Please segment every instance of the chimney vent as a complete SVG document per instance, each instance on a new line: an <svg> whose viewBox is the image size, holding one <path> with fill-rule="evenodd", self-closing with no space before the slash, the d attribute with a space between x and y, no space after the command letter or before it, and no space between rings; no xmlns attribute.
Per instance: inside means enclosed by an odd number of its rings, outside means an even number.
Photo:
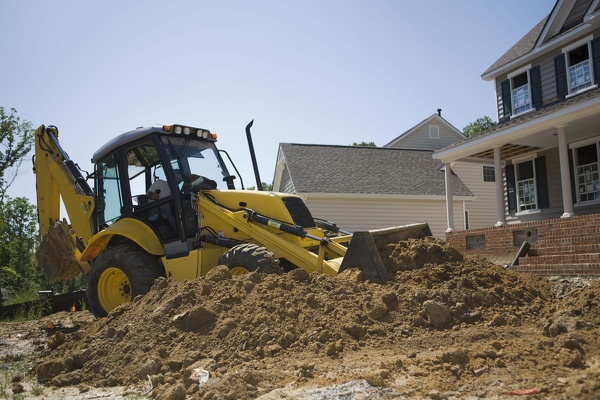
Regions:
<svg viewBox="0 0 600 400"><path fill-rule="evenodd" d="M437 111L438 114L441 118L441 113L442 109L440 108L438 108Z"/></svg>

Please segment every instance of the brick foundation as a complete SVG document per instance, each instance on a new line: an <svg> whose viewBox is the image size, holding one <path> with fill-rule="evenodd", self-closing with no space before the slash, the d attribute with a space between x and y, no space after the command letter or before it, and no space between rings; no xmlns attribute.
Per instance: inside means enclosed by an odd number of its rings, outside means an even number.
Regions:
<svg viewBox="0 0 600 400"><path fill-rule="evenodd" d="M518 271L529 272L541 275L557 275L561 276L576 275L600 275L600 214L591 214L565 218L561 218L507 225L502 227L492 227L453 232L446 235L447 242L465 255L472 255L485 258L494 263L502 265L512 264L525 239L531 246L527 255L519 259L518 264L510 268Z"/></svg>

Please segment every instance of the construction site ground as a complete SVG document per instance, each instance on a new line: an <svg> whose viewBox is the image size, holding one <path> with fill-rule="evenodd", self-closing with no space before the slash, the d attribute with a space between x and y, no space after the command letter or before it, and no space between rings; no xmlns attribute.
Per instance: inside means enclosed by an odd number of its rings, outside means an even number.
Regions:
<svg viewBox="0 0 600 400"><path fill-rule="evenodd" d="M226 267L216 267L207 276L193 281L177 282L159 279L148 294L112 311L107 318L95 319L88 311L62 312L34 321L0 323L0 397L20 399L51 398L74 399L96 398L165 399L458 399L600 399L600 280L585 277L552 279L514 272L481 259L466 258L443 242L431 238L388 245L382 255L390 277L386 283L364 282L359 272L351 269L335 277L297 270L281 275L246 274L232 277Z"/></svg>

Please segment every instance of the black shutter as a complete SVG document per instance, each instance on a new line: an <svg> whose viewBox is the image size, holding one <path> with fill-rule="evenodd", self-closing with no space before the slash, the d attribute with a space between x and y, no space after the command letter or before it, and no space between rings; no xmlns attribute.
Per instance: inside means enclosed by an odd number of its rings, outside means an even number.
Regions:
<svg viewBox="0 0 600 400"><path fill-rule="evenodd" d="M554 58L555 70L556 87L557 93L557 97L564 98L568 94L567 79L566 63L564 53Z"/></svg>
<svg viewBox="0 0 600 400"><path fill-rule="evenodd" d="M535 158L536 184L536 188L538 199L538 209L549 208L548 188L545 161L545 156Z"/></svg>
<svg viewBox="0 0 600 400"><path fill-rule="evenodd" d="M594 79L594 83L600 83L600 38L597 38L591 41L592 55L592 60Z"/></svg>
<svg viewBox="0 0 600 400"><path fill-rule="evenodd" d="M530 73L531 85L532 103L532 107L535 108L542 106L542 92L541 77L540 66L538 65L531 68Z"/></svg>
<svg viewBox="0 0 600 400"><path fill-rule="evenodd" d="M571 184L571 192L573 204L577 204L578 200L577 198L576 185L576 179L575 174L574 163L573 150L569 150L568 154L569 160L569 168Z"/></svg>
<svg viewBox="0 0 600 400"><path fill-rule="evenodd" d="M510 80L508 79L501 82L501 95L503 106L503 117L506 118L510 117L512 114L511 95L510 84Z"/></svg>
<svg viewBox="0 0 600 400"><path fill-rule="evenodd" d="M515 165L507 165L505 168L507 190L508 206L509 214L513 214L517 212L517 207L515 173Z"/></svg>

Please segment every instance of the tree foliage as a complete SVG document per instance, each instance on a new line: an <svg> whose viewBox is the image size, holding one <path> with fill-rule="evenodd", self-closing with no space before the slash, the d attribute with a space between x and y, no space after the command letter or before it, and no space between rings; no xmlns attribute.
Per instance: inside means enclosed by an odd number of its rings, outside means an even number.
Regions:
<svg viewBox="0 0 600 400"><path fill-rule="evenodd" d="M23 121L16 115L17 111L12 107L7 114L4 107L0 106L0 203L2 203L8 187L11 185L18 173L18 169L24 157L31 149L33 142L33 133L32 124L27 121Z"/></svg>
<svg viewBox="0 0 600 400"><path fill-rule="evenodd" d="M355 142L351 145L353 146L362 147L377 147L375 143L371 141L372 142L367 142L363 141L359 143Z"/></svg>
<svg viewBox="0 0 600 400"><path fill-rule="evenodd" d="M471 137L475 135L483 132L494 127L498 124L492 120L489 116L485 116L479 118L473 122L472 122L463 128L463 132L466 137Z"/></svg>
<svg viewBox="0 0 600 400"><path fill-rule="evenodd" d="M272 191L273 187L273 185L272 184L268 184L264 182L261 182L263 192L264 191ZM250 186L252 187L248 187L247 190L256 190L256 186Z"/></svg>
<svg viewBox="0 0 600 400"><path fill-rule="evenodd" d="M45 281L45 277L38 271L35 265L34 254L37 241L37 215L36 208L24 197L13 198L6 196L4 202L0 204L0 287L7 289L11 292L21 292L36 289Z"/></svg>

